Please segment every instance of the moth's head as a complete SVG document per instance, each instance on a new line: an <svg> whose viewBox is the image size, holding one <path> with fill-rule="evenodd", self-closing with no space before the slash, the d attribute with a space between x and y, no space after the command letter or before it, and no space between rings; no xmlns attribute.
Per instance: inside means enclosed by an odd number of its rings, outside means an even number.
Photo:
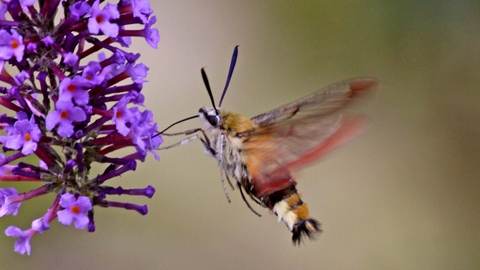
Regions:
<svg viewBox="0 0 480 270"><path fill-rule="evenodd" d="M212 127L217 128L219 127L221 118L219 113L220 109L218 108L207 107L203 107L199 109L199 116L202 123L205 127Z"/></svg>

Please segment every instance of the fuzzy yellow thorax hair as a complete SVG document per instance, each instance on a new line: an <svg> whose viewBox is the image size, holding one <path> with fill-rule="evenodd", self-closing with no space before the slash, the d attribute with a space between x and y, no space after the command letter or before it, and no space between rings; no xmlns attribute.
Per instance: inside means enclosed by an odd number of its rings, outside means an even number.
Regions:
<svg viewBox="0 0 480 270"><path fill-rule="evenodd" d="M227 131L235 133L238 133L253 129L258 127L259 126L252 121L252 120L245 116L240 114L236 113L229 112L222 110L220 114L221 118L221 126L225 128Z"/></svg>

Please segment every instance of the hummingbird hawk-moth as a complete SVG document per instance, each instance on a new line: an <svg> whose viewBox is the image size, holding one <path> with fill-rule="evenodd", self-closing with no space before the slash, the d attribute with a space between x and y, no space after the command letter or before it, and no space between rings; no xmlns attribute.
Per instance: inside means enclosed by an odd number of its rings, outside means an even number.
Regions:
<svg viewBox="0 0 480 270"><path fill-rule="evenodd" d="M222 181L230 176L234 178L244 200L252 211L258 215L245 198L243 191L255 202L273 212L280 220L284 222L292 233L293 244L299 244L304 236L313 237L314 233L321 231L319 222L310 217L308 208L299 195L296 188L297 183L292 176L292 172L298 170L315 161L361 132L368 122L364 117L345 112L347 108L373 90L378 87L378 81L371 78L360 78L345 80L331 85L303 98L254 117L250 118L240 114L219 109L232 75L238 53L238 45L234 51L226 84L218 106L215 105L209 83L204 68L201 72L213 106L200 108L197 115L176 122L160 133L167 136L196 134L177 143L160 149L166 149L198 139L202 142L206 153L216 159L220 168ZM196 117L200 118L202 127L177 133L165 133L166 130L176 124ZM230 202L224 183L223 184L224 191Z"/></svg>

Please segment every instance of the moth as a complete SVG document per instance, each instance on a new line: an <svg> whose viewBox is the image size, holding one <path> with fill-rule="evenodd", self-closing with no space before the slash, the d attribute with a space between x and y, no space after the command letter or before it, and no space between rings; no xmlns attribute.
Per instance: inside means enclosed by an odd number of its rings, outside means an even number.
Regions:
<svg viewBox="0 0 480 270"><path fill-rule="evenodd" d="M223 110L220 107L229 84L238 54L238 45L234 50L226 83L218 106L216 106L205 71L201 70L202 76L213 106L200 108L197 115L175 122L159 134L170 136L196 134L177 143L160 149L168 149L197 139L201 141L207 154L216 159L220 168L224 191L228 201L230 202L224 182L226 177L232 187L229 176L233 177L244 201L251 210L258 215L245 198L244 192L255 202L271 211L278 216L279 221L283 221L291 232L294 245L299 244L304 237L313 238L316 233L321 231L319 222L310 216L307 204L303 202L296 188L297 183L292 176L293 172L313 163L335 148L341 145L362 131L368 122L364 117L345 112L349 107L379 86L378 80L370 78L361 78L346 80L336 83L303 98L249 119L244 115ZM177 133L165 133L167 129L179 123L196 117L200 117L201 127Z"/></svg>

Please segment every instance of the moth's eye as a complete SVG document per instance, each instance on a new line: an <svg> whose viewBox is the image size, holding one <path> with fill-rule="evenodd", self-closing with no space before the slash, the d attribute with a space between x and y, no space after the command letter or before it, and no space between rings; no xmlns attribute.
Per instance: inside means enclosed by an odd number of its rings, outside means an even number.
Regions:
<svg viewBox="0 0 480 270"><path fill-rule="evenodd" d="M220 116L218 115L205 115L207 120L212 126L217 127L220 121Z"/></svg>

